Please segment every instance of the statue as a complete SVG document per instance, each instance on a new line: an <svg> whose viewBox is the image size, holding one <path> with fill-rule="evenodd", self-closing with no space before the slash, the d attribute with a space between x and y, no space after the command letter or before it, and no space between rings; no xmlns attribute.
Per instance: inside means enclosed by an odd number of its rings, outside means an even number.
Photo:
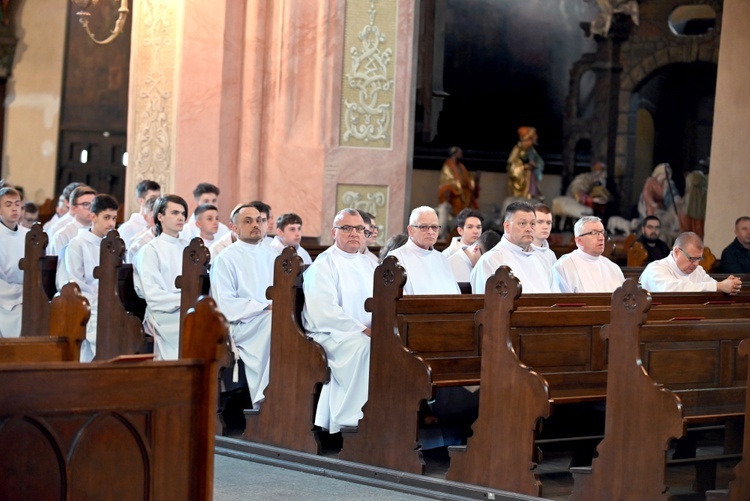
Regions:
<svg viewBox="0 0 750 501"><path fill-rule="evenodd" d="M605 164L601 162L596 162L588 173L582 173L576 176L567 188L566 195L573 198L579 203L595 209L595 211L603 213L603 207L613 198L606 187L607 173L607 168Z"/></svg>
<svg viewBox="0 0 750 501"><path fill-rule="evenodd" d="M537 198L543 201L544 197L539 187L542 177L544 166L544 161L534 148L538 140L536 129L532 127L520 127L518 131L519 141L511 152L507 165L508 183L509 196L525 198Z"/></svg>
<svg viewBox="0 0 750 501"><path fill-rule="evenodd" d="M449 157L444 163L441 170L440 183L438 190L438 199L440 204L448 204L452 215L456 215L462 210L467 208L478 209L477 199L479 195L479 172L475 175L470 174L462 162L463 154L461 148L457 147L452 147L449 151Z"/></svg>
<svg viewBox="0 0 750 501"><path fill-rule="evenodd" d="M641 220L650 215L656 215L662 223L660 238L670 245L679 232L679 208L682 204L682 200L673 181L671 168L668 163L662 163L655 167L652 174L644 183L638 204L638 210Z"/></svg>
<svg viewBox="0 0 750 501"><path fill-rule="evenodd" d="M610 30L613 18L615 14L620 14L629 15L636 26L639 26L639 6L637 0L595 0L596 3L600 10L599 15L591 21L590 33L593 35L598 35L606 38Z"/></svg>
<svg viewBox="0 0 750 501"><path fill-rule="evenodd" d="M706 212L708 181L708 177L705 172L707 165L707 160L701 160L697 168L686 175L685 180L685 191L682 210L679 216L680 220L680 228L681 232L691 231L703 238L704 234L704 224Z"/></svg>

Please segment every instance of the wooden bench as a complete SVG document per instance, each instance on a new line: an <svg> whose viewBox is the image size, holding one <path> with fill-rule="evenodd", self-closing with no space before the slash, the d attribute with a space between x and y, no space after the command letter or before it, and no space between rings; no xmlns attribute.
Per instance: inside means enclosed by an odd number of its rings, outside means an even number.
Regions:
<svg viewBox="0 0 750 501"><path fill-rule="evenodd" d="M610 344L607 388L607 408L604 439L597 448L598 455L589 469L574 470L575 485L571 500L624 499L665 499L665 455L669 440L683 436L689 423L714 421L744 416L748 367L738 359L737 345L750 331L750 322L742 320L683 322L650 322L644 325L645 316L649 311L651 299L648 293L638 288L634 280L629 280L613 294L611 323L602 332Z"/></svg>
<svg viewBox="0 0 750 501"><path fill-rule="evenodd" d="M186 318L183 345L184 361L152 362L3 364L0 368L0 449L0 476L3 486L3 497L10 499L99 499L105 497L121 499L211 499L213 492L214 431L213 424L217 394L217 360L223 357L228 327L211 298L204 298Z"/></svg>
<svg viewBox="0 0 750 501"><path fill-rule="evenodd" d="M49 332L50 318L49 302L52 296L48 296L43 283L42 262L49 240L40 223L35 223L26 235L24 256L19 263L19 267L24 270L23 287L23 296L22 325L21 336L24 337L45 335Z"/></svg>
<svg viewBox="0 0 750 501"><path fill-rule="evenodd" d="M269 383L264 393L266 398L259 410L246 411L246 427L243 438L249 441L315 454L320 453L320 442L313 428L315 409L321 386L330 380L330 374L324 349L306 335L302 327L301 316L304 300L301 284L304 267L302 260L292 248L286 247L275 261L273 286L267 291L267 297L273 300L272 333L270 353Z"/></svg>

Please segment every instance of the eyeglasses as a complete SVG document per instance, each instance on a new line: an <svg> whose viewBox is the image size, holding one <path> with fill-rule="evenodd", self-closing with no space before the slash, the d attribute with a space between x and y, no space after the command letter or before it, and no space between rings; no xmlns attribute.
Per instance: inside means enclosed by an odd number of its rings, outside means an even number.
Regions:
<svg viewBox="0 0 750 501"><path fill-rule="evenodd" d="M363 226L355 226L345 225L343 226L334 226L334 228L340 230L346 234L351 234L353 231L359 234L363 234L368 239L372 234L372 232Z"/></svg>
<svg viewBox="0 0 750 501"><path fill-rule="evenodd" d="M678 247L678 250L682 252L685 257L692 263L697 263L703 260L703 256L697 257L693 257L691 256L681 248Z"/></svg>
<svg viewBox="0 0 750 501"><path fill-rule="evenodd" d="M91 204L91 202L83 202L81 203L77 203L72 205L79 206L86 208L90 208Z"/></svg>
<svg viewBox="0 0 750 501"><path fill-rule="evenodd" d="M595 236L597 239L600 235L606 239L609 233L605 230L599 231L601 230L595 230L589 232L578 235L578 237L581 237L591 235Z"/></svg>
<svg viewBox="0 0 750 501"><path fill-rule="evenodd" d="M423 232L428 232L426 231L431 230L435 232L439 232L442 226L438 225L409 225L411 226L418 229Z"/></svg>

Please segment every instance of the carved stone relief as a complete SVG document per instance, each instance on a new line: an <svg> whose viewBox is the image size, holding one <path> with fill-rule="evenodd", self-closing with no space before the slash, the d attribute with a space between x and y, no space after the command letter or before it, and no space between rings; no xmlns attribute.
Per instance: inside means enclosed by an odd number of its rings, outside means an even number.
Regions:
<svg viewBox="0 0 750 501"><path fill-rule="evenodd" d="M365 211L373 215L376 219L376 223L378 227L378 235L377 245L383 246L387 227L388 186L365 185L337 184L336 213L345 208L352 208Z"/></svg>

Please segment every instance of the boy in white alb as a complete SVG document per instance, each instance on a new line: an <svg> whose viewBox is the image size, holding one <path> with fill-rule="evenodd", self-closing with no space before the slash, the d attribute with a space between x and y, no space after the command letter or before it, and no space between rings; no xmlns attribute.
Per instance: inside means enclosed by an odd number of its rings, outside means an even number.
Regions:
<svg viewBox="0 0 750 501"><path fill-rule="evenodd" d="M151 210L147 205L148 200L154 200L161 195L160 185L156 182L151 180L143 180L136 185L136 196L139 207L139 211L132 214L128 220L118 227L118 233L125 243L126 249L130 246L135 236L141 233L149 227L147 214ZM153 208L153 201L150 207Z"/></svg>
<svg viewBox="0 0 750 501"><path fill-rule="evenodd" d="M303 259L304 264L308 265L312 264L312 260L309 254L300 244L302 236L302 220L296 213L289 213L280 215L276 222L276 235L269 246L278 254L282 252L284 248L290 246L296 249L297 255Z"/></svg>
<svg viewBox="0 0 750 501"><path fill-rule="evenodd" d="M21 216L21 197L18 191L10 187L5 187L0 190L0 338L19 337L21 333L23 289L23 272L19 267L19 260L25 255L25 237L28 230L17 223Z"/></svg>

